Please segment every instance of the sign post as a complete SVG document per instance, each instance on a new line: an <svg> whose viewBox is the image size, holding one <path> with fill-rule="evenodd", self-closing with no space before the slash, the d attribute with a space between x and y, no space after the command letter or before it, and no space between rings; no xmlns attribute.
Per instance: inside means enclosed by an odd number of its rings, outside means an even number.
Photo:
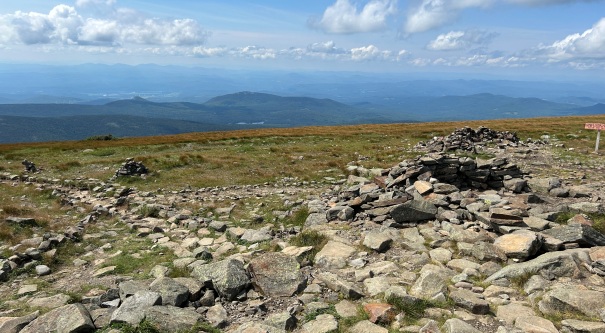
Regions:
<svg viewBox="0 0 605 333"><path fill-rule="evenodd" d="M605 129L605 124L597 123L586 123L585 125L585 129L590 129L599 131L597 133L597 135L595 149L595 153L598 153L598 151L600 140L600 136L601 130Z"/></svg>

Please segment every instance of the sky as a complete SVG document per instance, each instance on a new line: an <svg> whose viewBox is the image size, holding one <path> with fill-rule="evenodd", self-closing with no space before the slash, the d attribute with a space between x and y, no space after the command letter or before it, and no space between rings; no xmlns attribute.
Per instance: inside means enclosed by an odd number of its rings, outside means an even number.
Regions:
<svg viewBox="0 0 605 333"><path fill-rule="evenodd" d="M379 72L455 72L505 76L514 73L539 77L568 77L605 78L605 1L597 0L308 0L174 0L170 1L108 0L22 0L18 1L3 1L0 7L0 63L57 64L105 63L178 65L236 69L260 69Z"/></svg>

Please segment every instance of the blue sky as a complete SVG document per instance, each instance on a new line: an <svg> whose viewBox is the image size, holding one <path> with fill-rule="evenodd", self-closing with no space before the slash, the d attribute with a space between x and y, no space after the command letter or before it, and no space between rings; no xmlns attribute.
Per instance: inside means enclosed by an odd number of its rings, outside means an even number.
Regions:
<svg viewBox="0 0 605 333"><path fill-rule="evenodd" d="M444 72L479 73L504 76L511 73L551 78L570 77L605 78L605 1L595 0L353 0L262 1L186 0L162 1L80 0L72 1L22 0L3 2L0 8L0 62L49 64L107 63L180 65L227 68L384 72Z"/></svg>

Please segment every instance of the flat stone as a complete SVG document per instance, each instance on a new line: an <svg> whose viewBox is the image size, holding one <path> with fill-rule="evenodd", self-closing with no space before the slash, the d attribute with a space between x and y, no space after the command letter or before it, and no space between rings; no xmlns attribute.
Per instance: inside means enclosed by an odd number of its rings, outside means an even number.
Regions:
<svg viewBox="0 0 605 333"><path fill-rule="evenodd" d="M43 315L32 321L21 330L20 333L58 332L72 333L89 332L96 330L89 313L83 305L79 304L69 304L53 310Z"/></svg>
<svg viewBox="0 0 605 333"><path fill-rule="evenodd" d="M149 322L161 332L183 332L188 330L197 324L202 321L202 316L193 310L193 308L182 308L169 305L165 305L163 306L153 306L145 310L145 320Z"/></svg>
<svg viewBox="0 0 605 333"><path fill-rule="evenodd" d="M37 285L33 284L35 285L22 285L17 292L17 295L23 295L33 293L37 291L38 289Z"/></svg>
<svg viewBox="0 0 605 333"><path fill-rule="evenodd" d="M371 231L366 234L363 241L363 245L368 247L378 252L383 252L387 251L390 247L393 240L389 235L378 230L376 231Z"/></svg>
<svg viewBox="0 0 605 333"><path fill-rule="evenodd" d="M520 230L513 233L500 236L494 242L494 246L503 251L508 258L526 259L536 254L542 244L542 237L535 232L524 230Z"/></svg>
<svg viewBox="0 0 605 333"><path fill-rule="evenodd" d="M302 328L302 333L327 333L338 329L338 323L333 315L327 314L320 314L315 319L304 324Z"/></svg>
<svg viewBox="0 0 605 333"><path fill-rule="evenodd" d="M409 294L424 299L430 299L439 294L446 292L450 277L450 273L444 269L435 266L431 267L433 265L425 265L421 271L420 275L410 289Z"/></svg>
<svg viewBox="0 0 605 333"><path fill-rule="evenodd" d="M345 318L350 317L354 317L358 315L358 308L356 304L348 300L343 300L341 301L335 305L335 309L338 315L341 317Z"/></svg>
<svg viewBox="0 0 605 333"><path fill-rule="evenodd" d="M325 283L327 287L336 292L343 294L345 298L354 299L358 299L364 296L364 294L359 287L352 283L344 280L337 275L333 273L329 272L322 272L316 276L319 280Z"/></svg>
<svg viewBox="0 0 605 333"><path fill-rule="evenodd" d="M538 305L539 309L543 314L572 313L579 313L591 317L599 318L600 314L599 310L605 307L605 293L599 291L582 289L581 287L566 287L564 288L556 288L545 293Z"/></svg>
<svg viewBox="0 0 605 333"><path fill-rule="evenodd" d="M527 315L518 317L515 322L515 327L520 329L524 332L539 333L560 333L556 328L552 322L544 318L536 316L529 316Z"/></svg>
<svg viewBox="0 0 605 333"><path fill-rule="evenodd" d="M590 262L588 250L580 249L574 249L565 251L553 252L549 252L529 261L520 263L507 265L486 279L485 282L490 283L498 279L505 278L514 278L529 274L539 274L549 280L565 276L572 276L580 271L577 262Z"/></svg>
<svg viewBox="0 0 605 333"><path fill-rule="evenodd" d="M531 307L517 303L509 303L511 304L502 305L498 306L496 312L496 317L500 320L505 321L507 325L512 326L517 318L527 316L535 316L536 314L534 310Z"/></svg>
<svg viewBox="0 0 605 333"><path fill-rule="evenodd" d="M542 231L548 228L551 222L547 220L534 216L528 216L530 217L525 217L523 218L523 222L533 231Z"/></svg>
<svg viewBox="0 0 605 333"><path fill-rule="evenodd" d="M388 333L387 329L381 326L375 324L368 320L363 320L350 327L348 331L350 333Z"/></svg>
<svg viewBox="0 0 605 333"><path fill-rule="evenodd" d="M566 319L561 321L562 332L577 333L605 333L605 323L601 322L596 322L584 321L572 319Z"/></svg>
<svg viewBox="0 0 605 333"><path fill-rule="evenodd" d="M268 229L263 228L258 230L251 229L247 229L241 237L240 239L249 243L256 243L266 241L273 239L273 237Z"/></svg>
<svg viewBox="0 0 605 333"><path fill-rule="evenodd" d="M278 252L270 252L261 255L250 261L248 268L253 285L265 296L273 296L278 297L282 296L289 297L302 290L306 285L306 280L300 270L300 266L294 257Z"/></svg>
<svg viewBox="0 0 605 333"><path fill-rule="evenodd" d="M67 304L70 299L69 295L62 294L58 294L46 297L33 298L26 303L32 307L37 307L51 309L61 307Z"/></svg>
<svg viewBox="0 0 605 333"><path fill-rule="evenodd" d="M447 319L442 328L444 333L482 333L481 331L475 328L471 325L457 318Z"/></svg>
<svg viewBox="0 0 605 333"><path fill-rule="evenodd" d="M477 294L471 291L463 289L459 289L450 293L450 298L454 301L456 305L468 310L472 313L481 315L489 313L490 307L488 302L478 297Z"/></svg>
<svg viewBox="0 0 605 333"><path fill-rule="evenodd" d="M287 312L282 312L269 315L264 321L265 324L281 329L285 331L290 331L296 328L297 320L295 316L286 311Z"/></svg>
<svg viewBox="0 0 605 333"><path fill-rule="evenodd" d="M0 318L0 333L18 333L26 326L34 320L40 315L40 311L34 311L36 312L20 317L10 317Z"/></svg>
<svg viewBox="0 0 605 333"><path fill-rule="evenodd" d="M346 260L356 252L355 248L352 247L343 243L331 240L316 254L315 259L315 266L328 270L333 269L338 269L346 267Z"/></svg>
<svg viewBox="0 0 605 333"><path fill-rule="evenodd" d="M419 180L415 182L414 182L413 186L419 194L423 195L428 193L432 191L433 190L433 186L430 182L426 181Z"/></svg>
<svg viewBox="0 0 605 333"><path fill-rule="evenodd" d="M440 263L444 264L448 262L452 259L452 253L450 250L443 248L437 248L430 251L429 252L429 256L434 260Z"/></svg>
<svg viewBox="0 0 605 333"><path fill-rule="evenodd" d="M206 315L206 319L213 327L217 327L221 328L226 326L228 323L229 317L227 312L225 308L220 304L216 304L208 309Z"/></svg>
<svg viewBox="0 0 605 333"><path fill-rule="evenodd" d="M97 270L93 273L93 277L99 277L103 276L108 275L114 272L116 268L116 266L108 266Z"/></svg>
<svg viewBox="0 0 605 333"><path fill-rule="evenodd" d="M49 267L45 265L37 265L35 268L36 274L39 276L43 276L47 275L51 273L51 271Z"/></svg>
<svg viewBox="0 0 605 333"><path fill-rule="evenodd" d="M542 231L542 233L557 239L565 243L577 243L581 246L584 247L605 246L605 236L590 226L583 224L569 224L567 225Z"/></svg>
<svg viewBox="0 0 605 333"><path fill-rule="evenodd" d="M286 331L282 329L264 323L249 321L236 328L232 333L286 333Z"/></svg>
<svg viewBox="0 0 605 333"><path fill-rule="evenodd" d="M363 283L366 288L368 296L375 296L384 292L390 287L392 283L390 279L386 277L382 276L377 276L379 277L369 278L364 280Z"/></svg>

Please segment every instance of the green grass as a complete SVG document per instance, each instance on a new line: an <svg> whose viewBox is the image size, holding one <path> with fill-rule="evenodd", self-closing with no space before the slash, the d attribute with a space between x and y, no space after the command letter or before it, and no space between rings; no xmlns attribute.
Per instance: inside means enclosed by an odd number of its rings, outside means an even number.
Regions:
<svg viewBox="0 0 605 333"><path fill-rule="evenodd" d="M289 243L292 245L302 247L311 246L314 248L306 254L306 259L312 262L314 259L316 254L326 245L328 241L328 237L315 230L306 230L291 238L290 237Z"/></svg>
<svg viewBox="0 0 605 333"><path fill-rule="evenodd" d="M454 306L452 299L448 299L444 302L440 302L420 299L408 298L403 298L395 296L392 296L386 299L387 303L391 304L394 308L400 312L405 313L405 322L408 324L413 324L420 319L424 317L424 313L426 309L431 308L453 308Z"/></svg>

